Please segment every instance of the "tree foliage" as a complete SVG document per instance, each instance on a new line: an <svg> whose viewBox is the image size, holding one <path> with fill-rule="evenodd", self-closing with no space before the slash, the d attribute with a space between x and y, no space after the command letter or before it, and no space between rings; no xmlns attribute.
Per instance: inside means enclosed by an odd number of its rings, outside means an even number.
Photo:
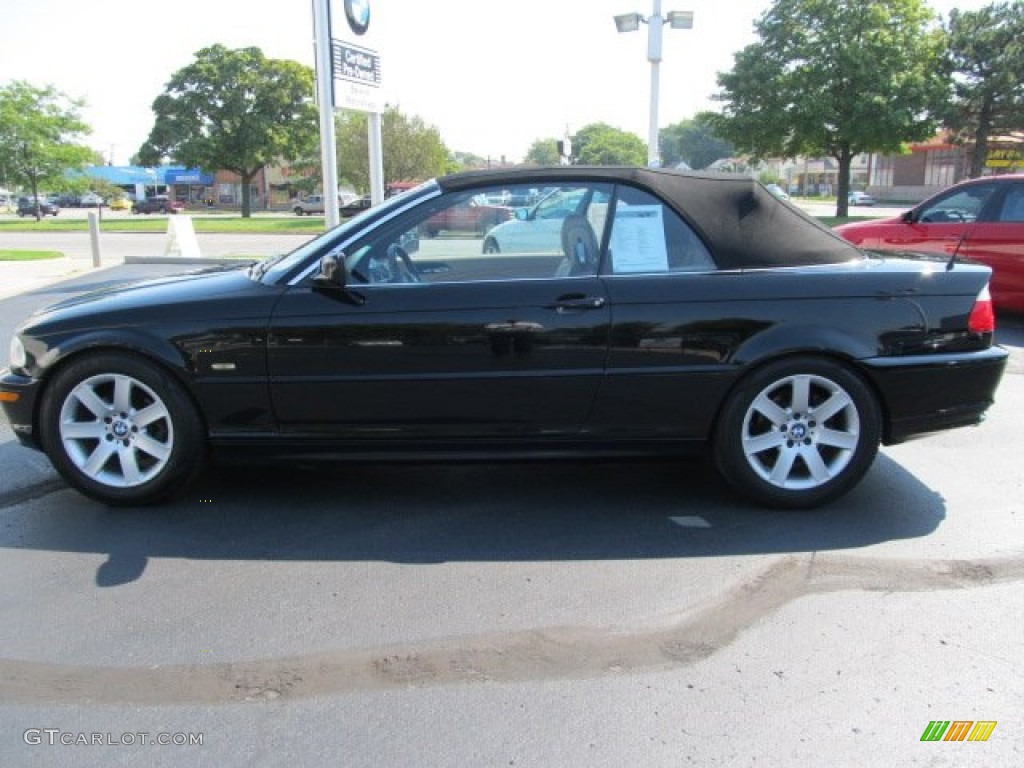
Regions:
<svg viewBox="0 0 1024 768"><path fill-rule="evenodd" d="M571 137L572 147L572 160L574 164L606 166L646 166L647 150L645 142L634 134L613 127L604 123L594 123L583 127Z"/></svg>
<svg viewBox="0 0 1024 768"><path fill-rule="evenodd" d="M1024 129L1024 1L994 3L977 11L952 10L947 27L949 65L954 75L953 100L945 122L960 141L973 143L974 148L969 176L980 177L986 159L990 137Z"/></svg>
<svg viewBox="0 0 1024 768"><path fill-rule="evenodd" d="M865 152L899 152L904 142L922 140L933 135L948 92L948 76L943 66L944 32L922 0L778 0L754 23L759 40L735 54L733 71L718 74L720 91L716 98L724 104L723 113L715 119L715 132L757 157L833 156L839 164L838 215L846 215L850 164L855 155Z"/></svg>
<svg viewBox="0 0 1024 768"><path fill-rule="evenodd" d="M77 142L91 131L78 114L83 103L71 99L51 86L37 87L23 81L14 81L0 88L0 182L26 188L37 198L42 188L55 187L63 182L65 171L81 168L93 158L93 150Z"/></svg>
<svg viewBox="0 0 1024 768"><path fill-rule="evenodd" d="M441 139L438 129L428 125L420 117L403 115L398 108L388 106L382 116L381 133L384 183L424 180L445 173L449 167L449 153ZM344 110L336 118L339 176L361 191L369 189L368 133L368 113Z"/></svg>
<svg viewBox="0 0 1024 768"><path fill-rule="evenodd" d="M556 165L560 164L561 160L558 149L558 139L554 138L538 139L533 142L524 159L524 163L543 166Z"/></svg>
<svg viewBox="0 0 1024 768"><path fill-rule="evenodd" d="M449 172L454 172L475 169L481 169L490 167L489 158L470 152L460 151L456 150L451 153L451 157L448 166Z"/></svg>
<svg viewBox="0 0 1024 768"><path fill-rule="evenodd" d="M317 140L317 111L312 102L313 74L311 69L295 61L268 59L255 47L232 50L218 44L197 52L192 63L174 73L163 92L152 104L155 121L148 139L139 152L139 158L145 165L157 165L165 156L186 165L210 171L228 170L240 175L242 190L242 215L247 218L251 211L250 184L261 169L274 162L289 161L311 153Z"/></svg>
<svg viewBox="0 0 1024 768"><path fill-rule="evenodd" d="M730 157L734 154L734 147L730 142L716 135L714 124L715 116L708 113L699 113L693 118L662 128L659 134L660 152L667 166L675 166L684 161L691 169L702 170L717 160Z"/></svg>

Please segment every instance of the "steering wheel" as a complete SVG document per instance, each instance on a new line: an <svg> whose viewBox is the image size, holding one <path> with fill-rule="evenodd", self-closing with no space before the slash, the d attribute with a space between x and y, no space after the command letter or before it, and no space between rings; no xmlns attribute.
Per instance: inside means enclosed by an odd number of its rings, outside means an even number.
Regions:
<svg viewBox="0 0 1024 768"><path fill-rule="evenodd" d="M396 243L392 243L386 250L386 256L392 267L393 277L392 282L405 283L418 283L422 282L421 274L415 266L406 250Z"/></svg>

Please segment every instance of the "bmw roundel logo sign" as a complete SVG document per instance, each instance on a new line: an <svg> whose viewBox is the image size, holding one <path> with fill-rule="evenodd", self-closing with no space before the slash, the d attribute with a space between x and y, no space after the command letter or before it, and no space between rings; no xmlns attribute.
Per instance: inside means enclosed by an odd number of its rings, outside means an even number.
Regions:
<svg viewBox="0 0 1024 768"><path fill-rule="evenodd" d="M370 20L370 4L369 0L344 0L344 7L346 18L350 27L355 34L362 35L367 32Z"/></svg>

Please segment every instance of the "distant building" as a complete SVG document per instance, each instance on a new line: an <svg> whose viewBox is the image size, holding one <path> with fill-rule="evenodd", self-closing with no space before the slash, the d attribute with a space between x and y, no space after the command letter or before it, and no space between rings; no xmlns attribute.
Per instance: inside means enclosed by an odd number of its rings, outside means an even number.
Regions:
<svg viewBox="0 0 1024 768"><path fill-rule="evenodd" d="M121 188L133 199L142 200L157 194L164 194L186 203L201 204L211 192L214 177L198 169L189 169L182 166L159 166L152 168L137 166L90 166L83 169L82 174L89 178L102 180Z"/></svg>

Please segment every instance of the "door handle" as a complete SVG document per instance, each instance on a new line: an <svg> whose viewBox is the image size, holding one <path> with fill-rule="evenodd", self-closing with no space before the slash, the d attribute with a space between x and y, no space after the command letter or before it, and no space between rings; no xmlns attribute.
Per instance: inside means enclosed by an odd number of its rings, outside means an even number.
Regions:
<svg viewBox="0 0 1024 768"><path fill-rule="evenodd" d="M572 311L600 309L605 306L606 301L604 297L591 297L580 295L570 295L559 298L554 306L555 311L561 313Z"/></svg>

